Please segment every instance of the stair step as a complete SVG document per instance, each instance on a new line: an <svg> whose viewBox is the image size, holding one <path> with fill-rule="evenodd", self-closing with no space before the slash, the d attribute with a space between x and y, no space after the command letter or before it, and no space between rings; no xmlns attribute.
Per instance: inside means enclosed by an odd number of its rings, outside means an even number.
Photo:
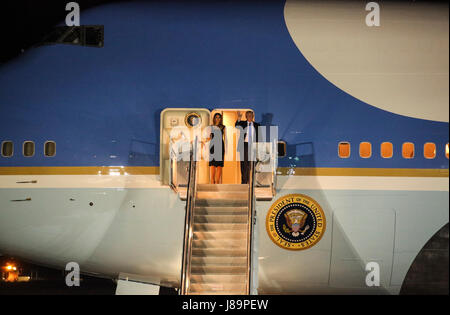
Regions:
<svg viewBox="0 0 450 315"><path fill-rule="evenodd" d="M247 237L247 231L234 231L231 233L228 231L223 231L217 230L219 231L194 231L193 240L225 240L246 239Z"/></svg>
<svg viewBox="0 0 450 315"><path fill-rule="evenodd" d="M263 187L255 187L255 195L257 200L262 201L269 201L273 199L273 194L272 189L270 186L269 188ZM186 200L186 188L182 187L177 189L180 191L178 193L181 200ZM239 188L234 188L237 190L242 191L248 189L248 185L243 185L245 187L240 187L242 185L232 185L230 186L235 186L239 187ZM205 191L215 191L214 189L210 189L206 188ZM197 189L198 192L199 190L199 185ZM234 189L230 189L230 191L233 191ZM218 190L221 188L215 188Z"/></svg>
<svg viewBox="0 0 450 315"><path fill-rule="evenodd" d="M194 232L201 231L231 231L229 232L236 231L246 231L248 227L248 223L234 223L230 224L224 223L194 223L193 226L193 230Z"/></svg>
<svg viewBox="0 0 450 315"><path fill-rule="evenodd" d="M210 249L210 248L206 249L202 248L201 249L197 248L192 248L192 257L206 257L210 256L215 257L246 257L247 255L247 248L243 249L237 248L239 249L227 248L214 248Z"/></svg>
<svg viewBox="0 0 450 315"><path fill-rule="evenodd" d="M189 291L190 293L194 293L195 292L196 294L201 293L203 294L207 292L211 292L213 294L229 292L234 292L230 294L244 294L246 290L246 283L231 283L233 284L227 283L214 284L212 283L194 283L190 285Z"/></svg>
<svg viewBox="0 0 450 315"><path fill-rule="evenodd" d="M245 239L229 239L227 240L193 240L192 244L193 248L205 249L222 248L239 248L243 249L247 247L247 240Z"/></svg>
<svg viewBox="0 0 450 315"><path fill-rule="evenodd" d="M245 265L244 267L240 266L191 266L191 275L216 275L229 274L233 275L246 274L247 272L247 268Z"/></svg>
<svg viewBox="0 0 450 315"><path fill-rule="evenodd" d="M198 265L205 265L222 266L220 265L229 266L246 266L247 264L247 257L222 257L206 256L204 257L192 257L191 262L191 266Z"/></svg>
<svg viewBox="0 0 450 315"><path fill-rule="evenodd" d="M242 191L236 191L230 192L226 191L222 192L198 191L197 191L196 198L197 199L221 200L248 200L248 192Z"/></svg>
<svg viewBox="0 0 450 315"><path fill-rule="evenodd" d="M273 192L271 187L268 188L264 187L255 187L255 194L256 200L263 201L269 201L273 199Z"/></svg>
<svg viewBox="0 0 450 315"><path fill-rule="evenodd" d="M248 207L248 200L246 199L209 199L197 198L195 201L195 207Z"/></svg>
<svg viewBox="0 0 450 315"><path fill-rule="evenodd" d="M194 210L194 214L205 215L248 215L248 207L195 207Z"/></svg>
<svg viewBox="0 0 450 315"><path fill-rule="evenodd" d="M226 224L241 223L245 223L245 225L248 221L248 215L236 215L232 216L228 215L195 215L194 218L194 223L221 223Z"/></svg>
<svg viewBox="0 0 450 315"><path fill-rule="evenodd" d="M191 287L194 283L207 284L242 284L246 284L246 283L248 279L247 275L242 274L236 275L199 275L191 274L190 279Z"/></svg>
<svg viewBox="0 0 450 315"><path fill-rule="evenodd" d="M239 191L237 192L246 191L248 194L248 185L246 184L201 184L197 185L197 191L218 191L222 192L227 191Z"/></svg>

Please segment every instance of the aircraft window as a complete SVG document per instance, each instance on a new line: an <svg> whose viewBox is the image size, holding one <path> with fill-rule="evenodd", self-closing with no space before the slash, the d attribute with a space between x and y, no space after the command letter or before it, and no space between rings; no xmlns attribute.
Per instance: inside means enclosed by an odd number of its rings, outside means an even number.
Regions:
<svg viewBox="0 0 450 315"><path fill-rule="evenodd" d="M384 158L392 158L393 154L393 144L389 142L383 142L381 145L381 156Z"/></svg>
<svg viewBox="0 0 450 315"><path fill-rule="evenodd" d="M365 158L370 158L372 154L372 147L370 142L362 142L361 141L359 150L360 156L360 157Z"/></svg>
<svg viewBox="0 0 450 315"><path fill-rule="evenodd" d="M436 145L433 143L425 143L424 146L424 157L428 159L434 159L436 156Z"/></svg>
<svg viewBox="0 0 450 315"><path fill-rule="evenodd" d="M85 26L85 45L88 46L99 47L103 47L104 43L104 26L102 25L98 25L96 26Z"/></svg>
<svg viewBox="0 0 450 315"><path fill-rule="evenodd" d="M277 147L278 153L278 157L282 157L286 156L287 152L286 147L286 143L283 141L278 141L278 149Z"/></svg>
<svg viewBox="0 0 450 315"><path fill-rule="evenodd" d="M414 150L414 144L409 142L405 142L407 143L403 143L402 150L402 154L405 159L410 159L414 158L415 153Z"/></svg>
<svg viewBox="0 0 450 315"><path fill-rule="evenodd" d="M445 150L445 154L448 160L449 158L449 143L447 143L446 146Z"/></svg>
<svg viewBox="0 0 450 315"><path fill-rule="evenodd" d="M202 121L200 115L196 113L190 113L185 116L185 123L187 127L194 127L200 125Z"/></svg>
<svg viewBox="0 0 450 315"><path fill-rule="evenodd" d="M46 141L44 145L44 155L47 157L51 157L55 156L56 152L56 143L53 141Z"/></svg>
<svg viewBox="0 0 450 315"><path fill-rule="evenodd" d="M338 151L339 157L344 158L349 158L350 156L350 143L348 142L340 142L339 145Z"/></svg>
<svg viewBox="0 0 450 315"><path fill-rule="evenodd" d="M2 144L1 155L4 157L9 157L13 156L13 142L11 141L4 141Z"/></svg>
<svg viewBox="0 0 450 315"><path fill-rule="evenodd" d="M34 142L30 141L25 141L23 144L23 155L26 157L32 157L34 155L35 151L35 147Z"/></svg>

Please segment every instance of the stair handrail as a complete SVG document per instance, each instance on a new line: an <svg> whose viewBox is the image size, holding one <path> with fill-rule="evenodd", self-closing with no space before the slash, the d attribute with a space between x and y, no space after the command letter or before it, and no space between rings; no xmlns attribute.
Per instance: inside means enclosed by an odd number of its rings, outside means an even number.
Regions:
<svg viewBox="0 0 450 315"><path fill-rule="evenodd" d="M247 285L246 290L247 296L251 294L252 269L252 256L253 228L254 220L255 214L254 216L255 198L255 163L257 162L250 159L250 166L249 179L248 184L249 182L248 211L248 230L247 241L248 239L247 246Z"/></svg>
<svg viewBox="0 0 450 315"><path fill-rule="evenodd" d="M197 154L197 145L198 139L196 136L190 151L190 158L187 191L186 210L185 221L184 238L182 260L181 283L181 295L187 294L189 287L190 283L190 262L192 243L192 235L193 213L194 208L197 184L197 164L196 160Z"/></svg>

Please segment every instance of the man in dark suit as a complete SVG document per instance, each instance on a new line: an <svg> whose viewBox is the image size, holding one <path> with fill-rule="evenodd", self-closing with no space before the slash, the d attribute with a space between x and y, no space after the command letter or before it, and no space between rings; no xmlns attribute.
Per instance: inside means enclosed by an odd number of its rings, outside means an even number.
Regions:
<svg viewBox="0 0 450 315"><path fill-rule="evenodd" d="M254 114L252 111L248 111L245 113L246 121L241 121L242 113L237 111L238 118L234 126L240 129L240 136L238 144L238 150L241 154L241 183L246 185L249 181L250 161L256 160L256 154L252 149L252 144L258 142L258 128L260 125L254 121ZM243 152L241 151L243 148Z"/></svg>

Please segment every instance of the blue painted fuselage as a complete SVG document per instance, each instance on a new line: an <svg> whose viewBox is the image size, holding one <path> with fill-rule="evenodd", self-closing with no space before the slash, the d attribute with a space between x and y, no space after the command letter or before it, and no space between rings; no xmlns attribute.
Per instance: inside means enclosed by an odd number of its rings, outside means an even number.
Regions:
<svg viewBox="0 0 450 315"><path fill-rule="evenodd" d="M448 123L430 121L406 117L381 110L352 97L329 82L310 65L293 42L286 27L283 15L284 0L259 3L238 1L210 2L195 3L141 2L112 4L81 12L82 25L104 25L105 43L103 48L62 45L42 46L29 51L0 68L0 141L13 140L15 155L11 158L0 158L0 166L159 166L160 112L167 107L216 108L253 108L258 122L279 127L279 138L288 144L288 156L279 160L279 166L295 167L448 169L448 160L445 156L445 145L448 141ZM418 153L414 159L403 159L400 148L404 142L415 142ZM339 141L348 141L354 145L350 158L342 159L336 154ZM360 141L370 141L373 146L372 158L360 159L357 148ZM394 144L394 158L384 160L380 155L380 144L386 140ZM434 142L437 147L436 159L425 159L421 151L425 142ZM21 144L27 140L36 142L36 154L32 157L23 157ZM43 155L43 145L48 139L57 143L57 155L50 158Z"/></svg>

